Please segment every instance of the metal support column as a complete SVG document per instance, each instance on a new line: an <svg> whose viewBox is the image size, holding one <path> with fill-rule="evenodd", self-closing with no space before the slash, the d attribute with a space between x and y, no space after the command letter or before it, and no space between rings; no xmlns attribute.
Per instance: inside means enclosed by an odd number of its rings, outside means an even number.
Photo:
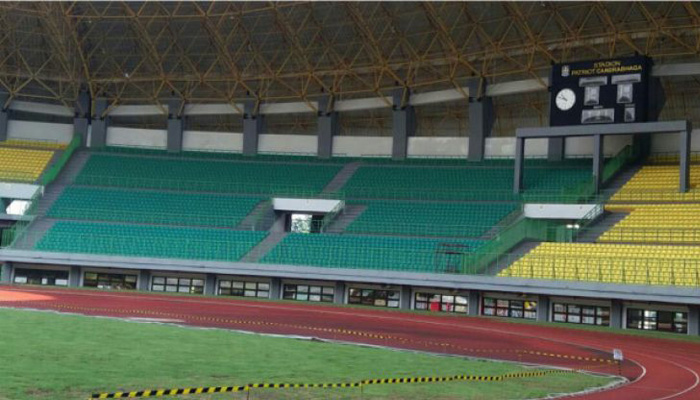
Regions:
<svg viewBox="0 0 700 400"><path fill-rule="evenodd" d="M181 112L183 100L177 98L168 99L168 110L167 133L167 142L166 147L168 152L181 152L183 144L183 137L184 121Z"/></svg>
<svg viewBox="0 0 700 400"><path fill-rule="evenodd" d="M270 299L277 300L281 298L281 289L282 291L281 284L281 279L279 278L271 278L270 283Z"/></svg>
<svg viewBox="0 0 700 400"><path fill-rule="evenodd" d="M469 290L468 307L468 315L472 316L476 316L480 315L480 295L479 291L475 290Z"/></svg>
<svg viewBox="0 0 700 400"><path fill-rule="evenodd" d="M469 98L469 130L468 161L482 161L484 158L486 138L490 136L493 124L493 103L491 97L473 98Z"/></svg>
<svg viewBox="0 0 700 400"><path fill-rule="evenodd" d="M602 172L603 174L604 160L604 136L599 134L594 135L593 155L593 176L595 193L599 193L602 187L603 181Z"/></svg>
<svg viewBox="0 0 700 400"><path fill-rule="evenodd" d="M411 286L401 286L400 291L400 309L405 310L410 310L411 308L411 304L412 290Z"/></svg>
<svg viewBox="0 0 700 400"><path fill-rule="evenodd" d="M516 137L515 161L514 178L514 185L513 190L514 194L519 194L523 188L524 159L525 138Z"/></svg>
<svg viewBox="0 0 700 400"><path fill-rule="evenodd" d="M3 283L11 283L13 266L10 262L5 262L2 264L0 264L0 282Z"/></svg>
<svg viewBox="0 0 700 400"><path fill-rule="evenodd" d="M216 274L209 273L207 274L206 274L204 291L204 295L212 296L216 295Z"/></svg>
<svg viewBox="0 0 700 400"><path fill-rule="evenodd" d="M549 322L550 306L550 298L545 295L539 295L537 303L537 322Z"/></svg>
<svg viewBox="0 0 700 400"><path fill-rule="evenodd" d="M258 150L259 135L262 133L263 127L263 115L259 114L259 110L257 104L254 100L250 100L244 103L243 126L243 154L249 156L253 156L257 154Z"/></svg>
<svg viewBox="0 0 700 400"><path fill-rule="evenodd" d="M392 123L393 121L392 130L393 134L392 149L392 158L395 160L402 160L407 157L408 145L408 138L414 136L416 127L415 120L415 109L409 104L410 92L407 88L399 88L394 91L392 96L393 100Z"/></svg>
<svg viewBox="0 0 700 400"><path fill-rule="evenodd" d="M98 98L95 102L95 108L91 123L91 130L90 147L97 148L106 146L107 140L107 130L109 126L110 118L105 113L108 107L108 102L106 98Z"/></svg>
<svg viewBox="0 0 700 400"><path fill-rule="evenodd" d="M81 147L85 147L87 144L88 129L90 113L90 96L86 90L81 90L79 93L78 98L75 104L74 117L74 135L80 135L81 139Z"/></svg>
<svg viewBox="0 0 700 400"><path fill-rule="evenodd" d="M690 305L688 312L688 334L696 336L700 334L700 308L696 305Z"/></svg>
<svg viewBox="0 0 700 400"><path fill-rule="evenodd" d="M624 316L624 310L623 306L622 301L618 300L611 300L610 319L610 328L622 329L625 325Z"/></svg>
<svg viewBox="0 0 700 400"><path fill-rule="evenodd" d="M326 96L318 100L317 127L318 132L317 141L317 154L319 158L327 159L332 157L333 138L338 134L339 127L338 120L338 113L333 110L332 97Z"/></svg>
<svg viewBox="0 0 700 400"><path fill-rule="evenodd" d="M341 305L346 303L345 301L346 287L345 282L340 281L336 281L338 282L335 282L334 293L334 304L341 304Z"/></svg>
<svg viewBox="0 0 700 400"><path fill-rule="evenodd" d="M141 269L143 270L139 270L138 280L138 284L137 289L141 291L149 291L150 289L151 271L146 269Z"/></svg>
<svg viewBox="0 0 700 400"><path fill-rule="evenodd" d="M553 137L547 139L548 143L547 153L548 161L552 162L556 162L561 161L565 158L565 137Z"/></svg>
<svg viewBox="0 0 700 400"><path fill-rule="evenodd" d="M691 139L691 129L681 131L679 135L680 137L679 149L680 155L680 179L679 188L680 192L684 193L688 191L690 187L689 185L690 181L690 161Z"/></svg>
<svg viewBox="0 0 700 400"><path fill-rule="evenodd" d="M69 281L68 283L69 287L79 287L81 283L81 268L77 266L72 266L70 267L69 276Z"/></svg>
<svg viewBox="0 0 700 400"><path fill-rule="evenodd" d="M0 91L0 141L4 141L8 139L8 133L9 109L9 102L8 102L10 95L9 93L4 91Z"/></svg>

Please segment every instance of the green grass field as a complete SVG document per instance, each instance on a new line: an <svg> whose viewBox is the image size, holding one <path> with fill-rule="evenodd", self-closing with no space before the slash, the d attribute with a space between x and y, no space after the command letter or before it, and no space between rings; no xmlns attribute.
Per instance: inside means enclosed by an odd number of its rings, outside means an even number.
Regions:
<svg viewBox="0 0 700 400"><path fill-rule="evenodd" d="M0 399L84 399L94 392L199 386L231 386L257 382L298 383L344 382L373 378L413 376L443 376L459 374L495 375L526 370L518 365L362 347L256 335L217 330L208 330L156 324L146 324L110 319L27 311L0 309L0 347L3 353L0 364ZM511 399L541 397L550 393L572 392L609 383L611 378L577 374L554 374L543 378L516 379L504 382L468 382L374 386L358 389L276 390L256 390L249 395L251 399L303 398L402 399L407 398L438 399ZM245 395L218 395L217 399L246 398ZM216 398L212 396L180 396L193 399Z"/></svg>

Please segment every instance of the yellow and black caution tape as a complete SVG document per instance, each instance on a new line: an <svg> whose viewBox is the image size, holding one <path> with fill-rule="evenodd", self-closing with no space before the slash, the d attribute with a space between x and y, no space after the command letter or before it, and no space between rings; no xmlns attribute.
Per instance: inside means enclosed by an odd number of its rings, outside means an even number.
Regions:
<svg viewBox="0 0 700 400"><path fill-rule="evenodd" d="M413 377L369 379L356 382L303 384L295 383L258 383L239 386L202 387L192 388L162 389L121 392L103 393L92 394L91 399L131 398L175 396L180 395L221 393L248 391L252 389L301 389L320 388L327 389L350 388L358 388L371 385L448 382L459 381L472 381L495 382L518 378L537 377L558 373L571 373L576 371L570 370L559 370L553 369L488 376L474 375L459 375L439 377Z"/></svg>

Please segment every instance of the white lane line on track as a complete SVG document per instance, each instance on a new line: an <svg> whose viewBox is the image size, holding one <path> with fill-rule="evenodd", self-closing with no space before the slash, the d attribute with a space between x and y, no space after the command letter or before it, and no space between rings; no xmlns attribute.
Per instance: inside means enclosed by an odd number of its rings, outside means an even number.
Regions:
<svg viewBox="0 0 700 400"><path fill-rule="evenodd" d="M155 301L220 305L235 307L293 311L308 313L315 313L368 318L384 320L389 320L455 328L469 330L476 330L514 336L531 338L532 336L528 334L491 328L433 321L429 321L412 318L409 314L400 317L394 316L372 314L360 312L352 312L333 310L326 310L311 308L304 310L299 308L275 304L258 304L241 302L206 300L202 299L138 296L138 297ZM663 362L667 362L690 372L695 378L694 384L675 394L653 400L667 400L684 394L696 388L700 383L700 376L693 370L688 367L666 359L648 355L648 349L645 349L645 355ZM15 289L22 291L44 292L83 296L115 298L134 300L128 296L96 292L72 292L23 289ZM556 339L539 337L539 339L555 343L578 346L603 352L609 351L593 346ZM622 386L618 386L617 389L639 383L647 376L647 369L636 360L627 358L642 369L642 374L634 381Z"/></svg>

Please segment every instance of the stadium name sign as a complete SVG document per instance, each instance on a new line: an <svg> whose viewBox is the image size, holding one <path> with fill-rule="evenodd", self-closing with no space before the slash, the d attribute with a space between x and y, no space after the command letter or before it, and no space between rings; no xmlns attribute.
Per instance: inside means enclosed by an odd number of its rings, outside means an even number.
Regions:
<svg viewBox="0 0 700 400"><path fill-rule="evenodd" d="M550 126L559 126L604 123L619 123L646 122L649 118L648 113L649 77L652 64L651 59L641 56L626 58L559 64L553 66L550 90L551 94L550 115Z"/></svg>

